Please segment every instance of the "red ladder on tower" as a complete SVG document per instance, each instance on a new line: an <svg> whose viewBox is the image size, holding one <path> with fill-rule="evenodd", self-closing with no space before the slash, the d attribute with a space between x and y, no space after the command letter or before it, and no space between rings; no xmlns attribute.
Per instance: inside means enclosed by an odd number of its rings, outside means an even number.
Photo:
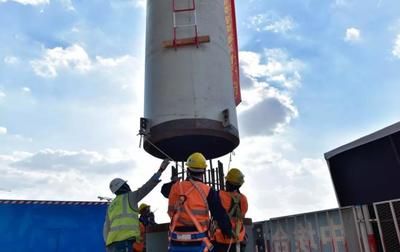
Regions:
<svg viewBox="0 0 400 252"><path fill-rule="evenodd" d="M210 36L199 36L198 31L197 20L196 7L195 0L185 0L189 3L191 2L188 7L184 8L176 6L178 2L183 0L172 0L173 20L173 40L165 41L162 43L165 48L176 48L181 46L196 45L198 48L200 43L205 43L210 42ZM188 28L193 27L194 37L178 38L177 33L178 29L183 28ZM178 24L177 19L177 15L182 14L192 15L192 23L186 24Z"/></svg>

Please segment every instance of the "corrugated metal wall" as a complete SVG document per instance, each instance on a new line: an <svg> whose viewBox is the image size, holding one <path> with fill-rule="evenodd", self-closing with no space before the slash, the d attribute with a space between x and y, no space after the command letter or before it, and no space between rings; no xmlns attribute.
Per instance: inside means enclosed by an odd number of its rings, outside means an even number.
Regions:
<svg viewBox="0 0 400 252"><path fill-rule="evenodd" d="M255 251L286 252L295 252L299 251L316 252L328 252L332 251L339 252L354 252L361 251L358 233L356 226L355 217L353 208L344 208L342 209L335 209L272 219L264 222L255 223L254 227L255 247Z"/></svg>
<svg viewBox="0 0 400 252"><path fill-rule="evenodd" d="M106 212L107 204L103 202L69 202L47 201L18 201L0 200L0 228L1 246L0 251L11 252L31 252L35 251L46 252L71 251L78 252L90 252L94 251L98 252L105 251L102 235L102 230Z"/></svg>
<svg viewBox="0 0 400 252"><path fill-rule="evenodd" d="M384 252L395 251L400 251L400 200L393 200L389 201L374 203L374 209L379 229L379 234L382 247Z"/></svg>

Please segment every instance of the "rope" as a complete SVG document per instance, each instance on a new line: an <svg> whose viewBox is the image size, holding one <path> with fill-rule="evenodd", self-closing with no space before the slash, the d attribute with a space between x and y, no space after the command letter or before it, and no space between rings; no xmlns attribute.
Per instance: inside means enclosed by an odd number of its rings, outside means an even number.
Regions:
<svg viewBox="0 0 400 252"><path fill-rule="evenodd" d="M179 165L179 162L176 161L172 158L165 152L158 147L145 137L148 135L142 131L138 131L140 132L136 135L140 135L140 143L139 148L141 145L141 144L143 136L144 136L144 141L145 141L155 148L158 151L167 158L171 161L175 162L177 167L182 165Z"/></svg>
<svg viewBox="0 0 400 252"><path fill-rule="evenodd" d="M228 252L230 251L233 239L232 237L230 240L230 241L227 251Z"/></svg>
<svg viewBox="0 0 400 252"><path fill-rule="evenodd" d="M233 239L231 237L230 242L228 248L226 252L229 252L231 248ZM236 244L236 251L239 252L240 252L240 244L238 241Z"/></svg>
<svg viewBox="0 0 400 252"><path fill-rule="evenodd" d="M228 170L232 167L230 167L232 159L232 156L235 156L235 154L233 150L232 153L231 151L229 157Z"/></svg>

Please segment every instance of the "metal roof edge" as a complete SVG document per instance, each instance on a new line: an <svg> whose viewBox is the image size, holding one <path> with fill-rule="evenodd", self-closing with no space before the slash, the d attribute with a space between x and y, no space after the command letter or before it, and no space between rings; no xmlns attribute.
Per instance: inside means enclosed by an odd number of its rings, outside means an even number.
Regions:
<svg viewBox="0 0 400 252"><path fill-rule="evenodd" d="M87 205L108 205L108 202L100 201L67 201L47 200L26 200L6 199L0 199L0 204L24 204L29 205L27 204L38 205Z"/></svg>
<svg viewBox="0 0 400 252"><path fill-rule="evenodd" d="M285 218L292 218L305 215L311 214L315 214L328 212L345 210L346 209L351 209L355 207L353 206L347 206L343 207L333 208L319 210L308 212L299 213L283 216L273 217L267 220L272 221L279 220ZM256 223L255 221L254 223Z"/></svg>
<svg viewBox="0 0 400 252"><path fill-rule="evenodd" d="M400 131L400 121L389 126L377 131L346 144L327 152L324 154L324 158L327 160L338 154L371 142L387 136L397 132Z"/></svg>

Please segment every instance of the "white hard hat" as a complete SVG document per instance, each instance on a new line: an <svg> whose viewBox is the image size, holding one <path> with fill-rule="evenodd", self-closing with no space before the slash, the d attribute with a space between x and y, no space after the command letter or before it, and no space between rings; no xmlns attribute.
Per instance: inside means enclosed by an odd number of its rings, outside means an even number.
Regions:
<svg viewBox="0 0 400 252"><path fill-rule="evenodd" d="M112 192L113 193L117 192L127 181L120 178L114 178L110 183L109 187Z"/></svg>

